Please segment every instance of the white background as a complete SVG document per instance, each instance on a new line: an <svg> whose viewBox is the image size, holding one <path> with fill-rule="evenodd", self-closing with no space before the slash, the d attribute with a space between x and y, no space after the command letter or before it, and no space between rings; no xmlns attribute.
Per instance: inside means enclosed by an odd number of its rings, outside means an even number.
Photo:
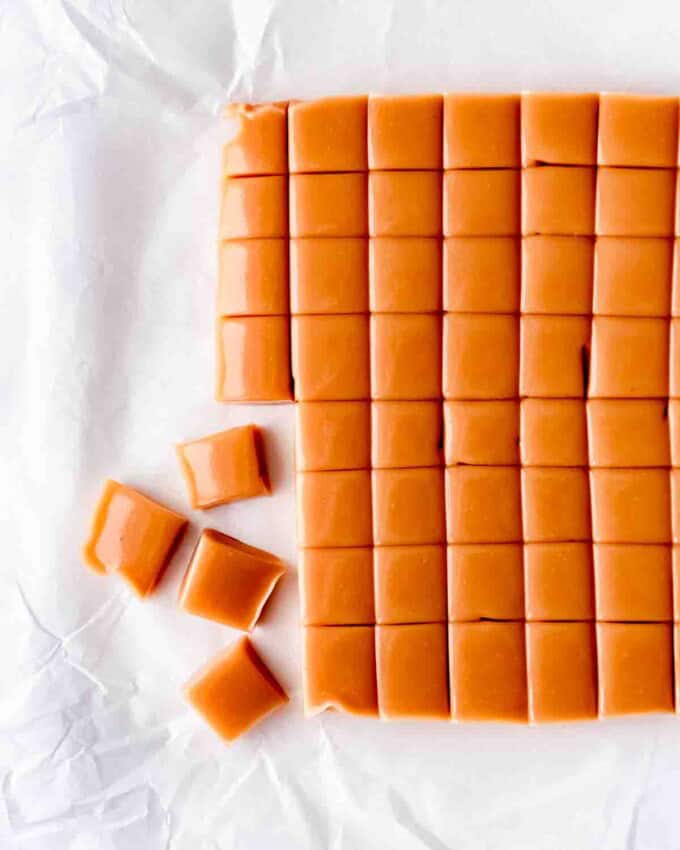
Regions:
<svg viewBox="0 0 680 850"><path fill-rule="evenodd" d="M220 136L217 109L223 101L314 96L332 92L550 88L629 89L680 93L679 5L659 2L414 2L117 0L0 0L0 533L0 848L6 850L250 850L670 850L680 847L680 718L656 718L545 728L377 723L330 715L305 721L301 710L296 586L293 574L280 587L254 640L292 697L290 705L228 749L181 702L178 689L191 672L235 636L230 630L180 613L174 605L181 572L198 529L206 523L279 553L294 568L291 407L226 407L212 402L212 308ZM81 566L78 553L103 477L116 476L185 511L185 495L172 448L174 441L250 420L265 425L276 495L198 516L158 595L141 604L114 580L96 577Z"/></svg>

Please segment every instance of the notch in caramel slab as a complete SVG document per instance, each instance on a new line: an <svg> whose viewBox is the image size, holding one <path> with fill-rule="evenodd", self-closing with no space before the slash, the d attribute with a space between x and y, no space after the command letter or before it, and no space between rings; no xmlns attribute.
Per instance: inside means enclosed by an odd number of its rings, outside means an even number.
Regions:
<svg viewBox="0 0 680 850"><path fill-rule="evenodd" d="M671 542L671 500L669 471L664 469L590 469L593 540L598 543L621 543L666 544Z"/></svg>
<svg viewBox="0 0 680 850"><path fill-rule="evenodd" d="M522 264L521 309L522 313L589 316L592 310L593 290L593 239L589 237L550 235L535 235L526 237L522 241Z"/></svg>
<svg viewBox="0 0 680 850"><path fill-rule="evenodd" d="M288 313L289 294L288 281L288 242L283 239L247 239L220 242L218 257L218 280L216 302L217 316L253 316L284 315Z"/></svg>
<svg viewBox="0 0 680 850"><path fill-rule="evenodd" d="M598 315L667 317L670 311L673 252L673 240L659 238L601 237L596 240L595 250L593 312Z"/></svg>
<svg viewBox="0 0 680 850"><path fill-rule="evenodd" d="M672 559L670 546L646 545L627 544L595 544L594 556L597 617L598 621L639 622L670 622L673 618Z"/></svg>
<svg viewBox="0 0 680 850"><path fill-rule="evenodd" d="M591 536L590 507L588 475L587 469L558 467L527 467L522 469L522 510L524 537L525 542L589 541Z"/></svg>
<svg viewBox="0 0 680 850"><path fill-rule="evenodd" d="M519 402L511 400L499 401L445 401L444 406L444 444L445 462L447 466L464 465L519 465Z"/></svg>
<svg viewBox="0 0 680 850"><path fill-rule="evenodd" d="M509 620L523 620L525 611L523 565L523 548L521 543L505 544L456 544L447 546L448 606L448 621Z"/></svg>
<svg viewBox="0 0 680 850"><path fill-rule="evenodd" d="M551 165L594 166L597 161L598 95L585 93L529 92L522 95L521 104L522 138L522 161L524 166L547 164Z"/></svg>
<svg viewBox="0 0 680 850"><path fill-rule="evenodd" d="M229 176L284 175L288 172L287 135L287 105L283 103L254 104L234 104L227 107L225 117L231 124L230 130L233 134L223 148L223 174Z"/></svg>
<svg viewBox="0 0 680 850"><path fill-rule="evenodd" d="M678 97L655 96L620 93L602 93L600 99L598 150L598 163L605 166L662 167L672 168L677 164L678 148Z"/></svg>
<svg viewBox="0 0 680 850"><path fill-rule="evenodd" d="M442 431L441 404L437 401L375 401L371 407L371 422L372 434L371 439L372 467L377 468L402 468L440 466L442 461L441 439Z"/></svg>
<svg viewBox="0 0 680 850"><path fill-rule="evenodd" d="M593 577L593 564L590 543L572 542L528 543L524 549L524 571L526 602L526 619L532 621L578 621L593 620L595 616L595 607Z"/></svg>
<svg viewBox="0 0 680 850"><path fill-rule="evenodd" d="M520 448L523 466L545 466L584 467L588 465L588 452L585 403L579 399L526 399L521 400Z"/></svg>
<svg viewBox="0 0 680 850"><path fill-rule="evenodd" d="M517 168L520 164L520 95L506 94L451 93L444 96L444 169Z"/></svg>
<svg viewBox="0 0 680 850"><path fill-rule="evenodd" d="M517 317L506 315L445 314L444 320L443 347L443 392L446 399L515 399L518 394L519 326Z"/></svg>
<svg viewBox="0 0 680 850"><path fill-rule="evenodd" d="M542 234L558 234L577 236L588 236L594 234L595 198L595 185L596 169L592 168L545 166L525 169L522 173L522 231L523 235Z"/></svg>
<svg viewBox="0 0 680 850"><path fill-rule="evenodd" d="M441 281L442 271L441 242L438 238L424 237L403 238L397 237L371 238L369 252L369 295L371 313L423 313L438 312L441 308Z"/></svg>
<svg viewBox="0 0 680 850"><path fill-rule="evenodd" d="M295 406L296 422L296 437L295 441L296 467L298 471L365 469L371 467L371 418L370 403L362 401L330 401L326 402L300 402Z"/></svg>
<svg viewBox="0 0 680 850"><path fill-rule="evenodd" d="M373 566L373 551L370 547L351 548L300 549L298 559L301 606L302 625L369 625L375 622Z"/></svg>
<svg viewBox="0 0 680 850"><path fill-rule="evenodd" d="M574 316L548 316L522 315L521 320L519 392L522 397L561 398L584 398L588 385L588 375L591 323L589 318Z"/></svg>
<svg viewBox="0 0 680 850"><path fill-rule="evenodd" d="M674 169L620 168L602 167L598 169L595 229L598 236L644 237L673 237L674 219L676 177Z"/></svg>
<svg viewBox="0 0 680 850"><path fill-rule="evenodd" d="M617 399L592 399L587 402L588 436L590 465L594 467L670 467L669 423L667 402L663 400Z"/></svg>
<svg viewBox="0 0 680 850"><path fill-rule="evenodd" d="M289 169L291 173L318 172L362 172L367 170L367 98L363 96L339 96L291 104L288 113L288 129Z"/></svg>
<svg viewBox="0 0 680 850"><path fill-rule="evenodd" d="M443 265L444 287L444 309L449 312L478 313L517 313L519 308L520 286L520 239L513 237L451 237L444 240Z"/></svg>
<svg viewBox="0 0 680 850"><path fill-rule="evenodd" d="M519 170L503 169L457 170L444 172L443 219L443 236L516 236L520 234L521 190Z"/></svg>
<svg viewBox="0 0 680 850"><path fill-rule="evenodd" d="M368 312L368 251L366 238L292 239L290 243L290 278L291 314L347 314Z"/></svg>
<svg viewBox="0 0 680 850"><path fill-rule="evenodd" d="M374 565L376 620L377 624L399 624L446 622L446 570L445 547L441 545L400 546L377 546L374 551Z"/></svg>
<svg viewBox="0 0 680 850"><path fill-rule="evenodd" d="M441 397L441 318L436 314L378 314L371 316L371 332L370 356L371 360L371 395L373 399L386 400L420 400L435 399Z"/></svg>
<svg viewBox="0 0 680 850"><path fill-rule="evenodd" d="M85 563L96 572L103 574L116 571L126 581L137 595L143 597L153 592L165 569L187 524L186 518L166 508L129 487L112 480L107 480L94 513L88 538L82 550Z"/></svg>
<svg viewBox="0 0 680 850"><path fill-rule="evenodd" d="M221 239L286 238L288 233L287 179L283 176L258 176L254 177L226 178L222 184L222 199L219 235Z"/></svg>
<svg viewBox="0 0 680 850"><path fill-rule="evenodd" d="M368 164L370 169L383 170L442 169L442 126L443 98L439 94L424 95L371 95L368 101Z"/></svg>
<svg viewBox="0 0 680 850"><path fill-rule="evenodd" d="M442 468L431 467L410 469L373 469L372 474L373 504L373 539L377 546L441 543L445 541L444 478Z"/></svg>
<svg viewBox="0 0 680 850"><path fill-rule="evenodd" d="M664 398L669 394L669 322L664 319L629 317L612 317L596 316L592 323L592 346L590 368L589 397L596 398Z"/></svg>
<svg viewBox="0 0 680 850"><path fill-rule="evenodd" d="M447 539L448 543L495 543L518 542L522 540L521 500L520 489L520 473L519 468L484 466L447 467L445 472Z"/></svg>
<svg viewBox="0 0 680 850"><path fill-rule="evenodd" d="M366 174L341 173L337 174L292 174L289 182L290 204L290 236L294 238L307 237L364 237L367 233Z"/></svg>
<svg viewBox="0 0 680 850"><path fill-rule="evenodd" d="M301 472L297 473L297 512L298 546L303 547L359 547L372 545L371 507L371 480L369 470L353 470L349 471Z"/></svg>
<svg viewBox="0 0 680 850"><path fill-rule="evenodd" d="M268 715L288 702L288 697L264 663L247 637L244 637L212 660L192 677L183 690L189 703L224 740L233 741Z"/></svg>
<svg viewBox="0 0 680 850"><path fill-rule="evenodd" d="M250 546L212 529L206 529L202 533L186 570L179 593L178 606L188 613L215 621L245 631L251 631L257 622L264 607L278 581L285 572L285 568L279 559L266 551Z"/></svg>
<svg viewBox="0 0 680 850"><path fill-rule="evenodd" d="M292 399L290 363L289 320L287 316L249 316L220 318L217 325L217 339L216 400L226 402L263 402L286 401Z"/></svg>
<svg viewBox="0 0 680 850"><path fill-rule="evenodd" d="M442 186L441 173L434 171L402 171L398 172L376 171L369 174L368 196L369 236L374 237L436 237L442 234Z"/></svg>

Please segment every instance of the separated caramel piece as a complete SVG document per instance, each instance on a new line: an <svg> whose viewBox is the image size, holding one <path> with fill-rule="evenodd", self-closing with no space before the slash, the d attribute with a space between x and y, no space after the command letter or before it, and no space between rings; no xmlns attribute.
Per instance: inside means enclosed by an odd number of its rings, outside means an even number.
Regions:
<svg viewBox="0 0 680 850"><path fill-rule="evenodd" d="M271 490L264 451L262 433L255 425L246 425L210 435L199 439L178 444L176 448L177 455L187 487L191 506L195 509L206 509L241 499L270 494Z"/></svg>
<svg viewBox="0 0 680 850"><path fill-rule="evenodd" d="M441 95L370 95L368 103L368 163L370 169L442 169L442 125L443 99Z"/></svg>
<svg viewBox="0 0 680 850"><path fill-rule="evenodd" d="M670 399L668 402L668 414L670 430L670 449L671 465L674 467L680 467L680 399Z"/></svg>
<svg viewBox="0 0 680 850"><path fill-rule="evenodd" d="M587 408L590 463L591 467L664 467L670 465L670 452L667 401L635 400L598 399L588 401Z"/></svg>
<svg viewBox="0 0 680 850"><path fill-rule="evenodd" d="M369 625L375 623L373 567L373 549L366 548L300 549L298 559L302 624L307 625Z"/></svg>
<svg viewBox="0 0 680 850"><path fill-rule="evenodd" d="M370 172L368 187L368 221L369 235L373 237L398 237L409 236L432 237L442 235L442 187L441 172L432 171L389 172Z"/></svg>
<svg viewBox="0 0 680 850"><path fill-rule="evenodd" d="M438 312L441 308L442 273L441 242L436 238L418 238L385 237L371 239L369 253L369 296L371 312L398 313L419 313Z"/></svg>
<svg viewBox="0 0 680 850"><path fill-rule="evenodd" d="M595 197L596 168L544 166L522 170L522 231L523 235L540 234L561 234L579 236L586 236L594 234Z"/></svg>
<svg viewBox="0 0 680 850"><path fill-rule="evenodd" d="M513 169L488 169L484 170L453 170L444 173L443 222L443 236L516 236L520 234L521 192L520 171Z"/></svg>
<svg viewBox="0 0 680 850"><path fill-rule="evenodd" d="M444 240L444 310L454 312L489 313L516 313L519 308L520 280L520 240L513 237L452 237Z"/></svg>
<svg viewBox="0 0 680 850"><path fill-rule="evenodd" d="M446 314L444 318L443 345L443 396L448 399L515 399L518 394L519 326L517 318L509 315L486 315Z"/></svg>
<svg viewBox="0 0 680 850"><path fill-rule="evenodd" d="M329 315L325 316L293 316L292 321L292 363L296 400L305 401L348 400L361 400L370 398L369 361L369 326L368 317L363 315Z"/></svg>
<svg viewBox="0 0 680 850"><path fill-rule="evenodd" d="M595 247L593 310L594 314L620 316L668 316L671 294L673 242L669 239L647 238L619 238L599 237Z"/></svg>
<svg viewBox="0 0 680 850"><path fill-rule="evenodd" d="M522 161L525 166L540 164L575 165L596 165L597 159L598 94L547 92L523 93L521 103L522 141Z"/></svg>
<svg viewBox="0 0 680 850"><path fill-rule="evenodd" d="M287 179L283 176L259 176L257 177L225 178L222 185L222 199L219 232L220 239L280 238L288 237Z"/></svg>
<svg viewBox="0 0 680 850"><path fill-rule="evenodd" d="M288 114L289 172L340 172L367 171L367 98L362 96L325 97L317 100L290 104Z"/></svg>
<svg viewBox="0 0 680 850"><path fill-rule="evenodd" d="M669 322L664 319L628 317L608 317L596 316L592 323L592 346L590 370L589 397L594 398L662 398L667 396L669 388Z"/></svg>
<svg viewBox="0 0 680 850"><path fill-rule="evenodd" d="M339 174L303 174L291 175L289 181L290 203L290 237L361 237L367 234L366 174L341 173Z"/></svg>
<svg viewBox="0 0 680 850"><path fill-rule="evenodd" d="M373 496L373 539L376 546L409 545L439 543L445 541L445 510L443 469L431 467L412 469L373 469L372 474Z"/></svg>
<svg viewBox="0 0 680 850"><path fill-rule="evenodd" d="M673 262L673 267L671 293L671 314L674 318L680 316L680 238L674 239ZM676 219L680 217L680 204L676 204ZM680 226L676 220L676 236L680 230Z"/></svg>
<svg viewBox="0 0 680 850"><path fill-rule="evenodd" d="M288 278L288 242L283 239L251 239L220 242L219 246L216 309L218 316L247 316L286 315L289 309Z"/></svg>
<svg viewBox="0 0 680 850"><path fill-rule="evenodd" d="M248 638L244 637L230 646L225 652L214 658L193 676L184 689L185 697L193 707L226 742L234 740L269 714L288 702L288 697L260 657Z"/></svg>
<svg viewBox="0 0 680 850"><path fill-rule="evenodd" d="M299 547L351 547L372 546L371 513L371 485L370 472L366 470L346 471L298 472L297 477L297 534Z"/></svg>
<svg viewBox="0 0 680 850"><path fill-rule="evenodd" d="M287 316L220 318L217 325L217 359L215 396L218 401L229 402L260 402L287 401L292 398L291 387L289 321Z"/></svg>
<svg viewBox="0 0 680 850"><path fill-rule="evenodd" d="M371 422L372 432L371 439L372 467L377 468L398 468L440 466L442 462L442 452L441 448L442 430L441 405L438 401L379 401L373 403L371 409Z"/></svg>
<svg viewBox="0 0 680 850"><path fill-rule="evenodd" d="M520 470L512 467L476 466L447 467L445 472L447 539L448 543L493 543L520 542L522 538Z"/></svg>
<svg viewBox="0 0 680 850"><path fill-rule="evenodd" d="M396 625L380 625L376 627L376 652L379 712L382 719L420 719L425 720L448 719L450 715L447 673L447 628L445 623Z"/></svg>
<svg viewBox="0 0 680 850"><path fill-rule="evenodd" d="M524 399L521 403L520 445L521 461L523 466L583 467L588 465L588 452L585 402L575 399Z"/></svg>
<svg viewBox="0 0 680 850"><path fill-rule="evenodd" d="M280 578L285 572L285 567L277 557L212 529L207 529L202 532L187 568L180 589L178 602L179 607L191 614L206 618L245 631L251 631L255 626L266 603Z"/></svg>
<svg viewBox="0 0 680 850"><path fill-rule="evenodd" d="M522 469L522 517L525 542L543 542L586 541L591 539L590 503L588 473L586 469L557 467L530 467Z"/></svg>
<svg viewBox="0 0 680 850"><path fill-rule="evenodd" d="M449 658L451 709L453 719L457 721L496 721L527 722L527 686L524 624L520 622L481 622L477 623L456 623L449 625Z"/></svg>
<svg viewBox="0 0 680 850"><path fill-rule="evenodd" d="M88 567L101 574L117 571L138 596L143 597L153 592L162 575L187 524L186 518L166 508L129 487L112 480L107 480L94 513L88 538L82 550L83 559Z"/></svg>
<svg viewBox="0 0 680 850"><path fill-rule="evenodd" d="M674 318L670 322L670 358L669 381L669 394L671 398L680 398L680 319Z"/></svg>
<svg viewBox="0 0 680 850"><path fill-rule="evenodd" d="M310 716L329 709L358 715L377 716L378 708L374 628L370 626L337 626L319 627L309 626L304 629L304 649L303 678L305 715Z"/></svg>
<svg viewBox="0 0 680 850"><path fill-rule="evenodd" d="M593 579L593 563L590 543L568 542L530 543L524 547L524 567L526 606L526 619L530 621L591 620L595 619L595 605Z"/></svg>
<svg viewBox="0 0 680 850"><path fill-rule="evenodd" d="M526 237L522 240L522 268L521 309L523 313L589 316L592 309L593 287L593 239L589 237L537 235Z"/></svg>
<svg viewBox="0 0 680 850"><path fill-rule="evenodd" d="M525 610L522 544L471 544L451 545L447 546L448 583L448 617L450 621L501 620L523 620Z"/></svg>
<svg viewBox="0 0 680 850"><path fill-rule="evenodd" d="M291 239L290 244L290 308L292 314L340 314L363 313L368 311L368 257L367 240L363 238Z"/></svg>
<svg viewBox="0 0 680 850"><path fill-rule="evenodd" d="M526 628L529 720L533 723L572 721L595 719L598 713L597 666L597 656L594 624L581 622L561 623L528 623Z"/></svg>
<svg viewBox="0 0 680 850"><path fill-rule="evenodd" d="M371 371L371 395L373 399L386 400L422 400L439 398L441 394L441 317L433 314L380 314L371 316L371 342L370 349Z"/></svg>
<svg viewBox="0 0 680 850"><path fill-rule="evenodd" d="M519 392L522 397L568 398L584 398L588 385L588 370L591 323L589 318L572 316L531 316L521 316Z"/></svg>
<svg viewBox="0 0 680 850"><path fill-rule="evenodd" d="M224 116L236 122L236 133L223 147L223 174L230 176L257 175L284 175L288 172L286 103L269 103L256 105L246 104L236 104L228 106Z"/></svg>
<svg viewBox="0 0 680 850"><path fill-rule="evenodd" d="M599 165L614 166L673 167L677 164L678 148L678 97L653 96L618 93L601 93L600 100L598 146L598 161Z"/></svg>
<svg viewBox="0 0 680 850"><path fill-rule="evenodd" d="M601 717L658 712L672 712L674 707L673 682L673 637L671 624L641 623L630 624L610 623L597 623L597 632L599 683L599 712Z"/></svg>
<svg viewBox="0 0 680 850"><path fill-rule="evenodd" d="M671 500L669 471L662 469L591 469L590 474L593 540L598 543L650 543L665 544L671 542Z"/></svg>
<svg viewBox="0 0 680 850"><path fill-rule="evenodd" d="M603 621L671 621L673 617L672 560L670 546L637 545L629 544L594 544L595 587L597 619Z"/></svg>
<svg viewBox="0 0 680 850"><path fill-rule="evenodd" d="M520 97L514 94L486 94L460 93L444 95L444 168L513 168L520 166Z"/></svg>
<svg viewBox="0 0 680 850"><path fill-rule="evenodd" d="M507 401L448 401L444 403L444 452L446 466L454 466L460 464L493 465L519 465L519 402Z"/></svg>
<svg viewBox="0 0 680 850"><path fill-rule="evenodd" d="M381 546L374 549L374 564L376 623L381 624L395 624L445 622L447 603L445 546L436 545L421 545L417 546Z"/></svg>
<svg viewBox="0 0 680 850"><path fill-rule="evenodd" d="M297 471L357 469L371 468L371 422L370 403L361 401L332 402L301 402L296 405L296 435L295 446Z"/></svg>
<svg viewBox="0 0 680 850"><path fill-rule="evenodd" d="M669 237L673 236L676 180L672 169L614 168L602 167L598 169L595 231L598 236Z"/></svg>

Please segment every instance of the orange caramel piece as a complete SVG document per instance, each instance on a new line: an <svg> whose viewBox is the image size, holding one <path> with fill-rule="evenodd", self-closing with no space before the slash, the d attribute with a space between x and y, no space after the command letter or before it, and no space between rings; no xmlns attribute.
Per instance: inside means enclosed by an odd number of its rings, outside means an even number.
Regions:
<svg viewBox="0 0 680 850"><path fill-rule="evenodd" d="M591 399L587 404L590 465L594 467L662 467L670 465L670 453L667 402L662 400L617 399Z"/></svg>
<svg viewBox="0 0 680 850"><path fill-rule="evenodd" d="M105 483L91 523L89 535L82 551L84 563L99 574L117 571L138 596L143 597L153 592L163 573L187 524L186 518L166 508L129 487L109 479Z"/></svg>
<svg viewBox="0 0 680 850"><path fill-rule="evenodd" d="M680 230L680 204L678 204L676 210L676 237L674 241L673 260L673 269L671 291L671 314L674 318L680 316L680 238L676 238Z"/></svg>
<svg viewBox="0 0 680 850"><path fill-rule="evenodd" d="M210 435L199 439L178 444L176 451L187 487L191 506L195 509L205 509L237 500L263 495L268 495L271 491L263 445L262 432L255 425L246 425Z"/></svg>
<svg viewBox="0 0 680 850"><path fill-rule="evenodd" d="M481 169L477 170L452 170L444 173L443 221L443 236L515 236L520 234L520 202L521 190L519 169Z"/></svg>
<svg viewBox="0 0 680 850"><path fill-rule="evenodd" d="M590 541L591 531L588 474L587 469L558 467L528 467L522 469L522 511L525 542Z"/></svg>
<svg viewBox="0 0 680 850"><path fill-rule="evenodd" d="M381 719L410 719L433 720L450 718L447 673L447 628L445 623L428 623L404 625L380 625L376 627L376 653L379 708Z"/></svg>
<svg viewBox="0 0 680 850"><path fill-rule="evenodd" d="M370 626L307 626L304 630L304 655L303 670L304 704L305 715L310 716L329 709L357 715L378 716L374 627Z"/></svg>
<svg viewBox="0 0 680 850"><path fill-rule="evenodd" d="M244 104L230 105L225 111L225 116L236 123L236 132L223 149L223 174L230 176L259 175L285 175L288 169L287 156L287 134L286 103L267 103L258 105Z"/></svg>
<svg viewBox="0 0 680 850"><path fill-rule="evenodd" d="M590 473L593 539L596 543L653 543L662 544L671 542L671 500L669 471L662 469L592 469Z"/></svg>
<svg viewBox="0 0 680 850"><path fill-rule="evenodd" d="M463 464L490 465L519 465L519 402L510 400L500 401L476 401L445 401L444 406L444 446L445 462L448 467Z"/></svg>
<svg viewBox="0 0 680 850"><path fill-rule="evenodd" d="M503 399L516 398L518 393L519 325L517 318L509 315L445 314L444 320L443 347L443 392L446 399Z"/></svg>
<svg viewBox="0 0 680 850"><path fill-rule="evenodd" d="M593 582L593 563L590 543L570 542L528 543L524 549L524 568L526 603L526 619L531 621L594 620L595 606Z"/></svg>
<svg viewBox="0 0 680 850"><path fill-rule="evenodd" d="M288 401L292 398L290 366L289 321L288 316L250 316L222 318L218 320L217 337L216 400L227 402L257 402Z"/></svg>
<svg viewBox="0 0 680 850"><path fill-rule="evenodd" d="M680 546L674 545L672 548L672 572L673 578L672 582L673 590L673 618L676 623L680 623ZM680 645L676 648L680 651ZM680 661L680 656L677 660ZM677 707L680 709L680 705Z"/></svg>
<svg viewBox="0 0 680 850"><path fill-rule="evenodd" d="M374 549L374 565L376 620L377 624L395 624L441 622L446 622L446 571L445 548L439 545L418 545L414 546L379 546Z"/></svg>
<svg viewBox="0 0 680 850"><path fill-rule="evenodd" d="M269 714L287 703L288 697L264 663L247 637L243 637L199 670L185 686L184 691L185 697L193 707L226 742L234 740Z"/></svg>
<svg viewBox="0 0 680 850"><path fill-rule="evenodd" d="M245 544L240 541L212 529L205 529L201 535L188 565L180 588L178 601L179 607L188 612L244 631L251 631L257 622L264 606L285 570L280 560L268 552Z"/></svg>
<svg viewBox="0 0 680 850"><path fill-rule="evenodd" d="M673 254L673 243L671 239L651 238L619 238L601 237L596 241L595 252L593 310L594 314L617 316L655 316L664 317L668 315L670 306Z"/></svg>
<svg viewBox="0 0 680 850"><path fill-rule="evenodd" d="M287 180L285 176L254 176L256 177L225 178L222 185L222 199L219 235L221 239L276 238L286 238L288 233Z"/></svg>
<svg viewBox="0 0 680 850"><path fill-rule="evenodd" d="M531 92L523 94L521 101L522 139L522 161L525 166L540 164L575 165L596 165L597 158L598 95L586 93Z"/></svg>
<svg viewBox="0 0 680 850"><path fill-rule="evenodd" d="M673 637L671 624L645 623L597 623L599 683L599 709L601 717L656 712L672 712L674 707L673 682Z"/></svg>
<svg viewBox="0 0 680 850"><path fill-rule="evenodd" d="M357 469L371 468L370 404L363 401L331 401L327 402L300 402L295 406L296 420L296 433L295 446L297 471Z"/></svg>
<svg viewBox="0 0 680 850"><path fill-rule="evenodd" d="M524 624L520 622L476 622L472 623L454 623L449 626L449 658L451 709L453 719L457 721L494 721L527 722L527 692Z"/></svg>
<svg viewBox="0 0 680 850"><path fill-rule="evenodd" d="M368 164L370 169L442 169L442 125L443 99L440 94L424 95L371 95L368 101Z"/></svg>
<svg viewBox="0 0 680 850"><path fill-rule="evenodd" d="M668 402L668 414L670 430L670 447L671 465L674 467L680 467L680 399L671 399Z"/></svg>
<svg viewBox="0 0 680 850"><path fill-rule="evenodd" d="M671 398L680 398L680 319L674 317L670 322L670 359L669 382L669 394Z"/></svg>
<svg viewBox="0 0 680 850"><path fill-rule="evenodd" d="M366 238L294 239L290 240L290 308L292 314L360 313L368 311L368 252Z"/></svg>
<svg viewBox="0 0 680 850"><path fill-rule="evenodd" d="M492 94L458 93L444 95L444 168L514 168L520 166L520 97L514 94Z"/></svg>
<svg viewBox="0 0 680 850"><path fill-rule="evenodd" d="M298 559L301 608L302 625L354 625L371 624L375 623L373 567L373 550L369 547L352 548L300 549Z"/></svg>
<svg viewBox="0 0 680 850"><path fill-rule="evenodd" d="M339 174L294 174L289 177L290 209L290 236L294 238L305 237L361 237L367 235L366 174L341 173Z"/></svg>
<svg viewBox="0 0 680 850"><path fill-rule="evenodd" d="M368 200L369 235L373 237L406 236L435 237L442 233L442 184L441 173L436 171L405 171L397 172L382 171L369 173Z"/></svg>
<svg viewBox="0 0 680 850"><path fill-rule="evenodd" d="M523 313L576 315L587 316L591 314L593 293L593 239L589 237L574 236L536 235L522 239L522 272L521 309Z"/></svg>
<svg viewBox="0 0 680 850"><path fill-rule="evenodd" d="M373 495L373 538L376 546L427 544L445 542L445 530L444 476L441 468L430 467L406 469L374 469L372 473Z"/></svg>
<svg viewBox="0 0 680 850"><path fill-rule="evenodd" d="M589 318L573 316L526 316L521 316L520 359L520 396L525 397L568 398L584 398L587 387L588 353L590 342L591 323Z"/></svg>
<svg viewBox="0 0 680 850"><path fill-rule="evenodd" d="M600 97L598 159L599 165L616 166L672 167L677 164L678 150L678 98L620 93L602 93Z"/></svg>
<svg viewBox="0 0 680 850"><path fill-rule="evenodd" d="M289 167L291 173L304 172L361 172L367 170L367 98L363 96L340 96L290 104L288 114L288 133Z"/></svg>
<svg viewBox="0 0 680 850"><path fill-rule="evenodd" d="M579 399L523 399L521 403L520 448L522 465L526 466L583 467L588 465L588 451L585 403Z"/></svg>
<svg viewBox="0 0 680 850"><path fill-rule="evenodd" d="M627 317L609 317L595 316L592 323L592 346L590 368L589 397L594 398L662 398L667 396L669 387L669 323L666 319Z"/></svg>
<svg viewBox="0 0 680 850"><path fill-rule="evenodd" d="M372 403L371 414L371 422L372 432L371 439L372 467L377 468L396 468L440 466L442 461L441 440L442 429L441 406L438 401L378 401Z"/></svg>
<svg viewBox="0 0 680 850"><path fill-rule="evenodd" d="M520 239L513 237L451 237L444 240L444 310L454 312L489 313L516 313L519 308L520 282Z"/></svg>
<svg viewBox="0 0 680 850"><path fill-rule="evenodd" d="M447 543L494 543L517 542L522 540L520 470L512 467L475 466L447 467L445 472L446 498Z"/></svg>
<svg viewBox="0 0 680 850"><path fill-rule="evenodd" d="M596 232L598 236L672 237L674 229L674 214L676 183L675 171L671 169L623 168L600 167L597 173Z"/></svg>
<svg viewBox="0 0 680 850"><path fill-rule="evenodd" d="M680 544L680 469L671 469L670 474L671 496L671 508L672 514L671 518L672 536L673 543Z"/></svg>
<svg viewBox="0 0 680 850"><path fill-rule="evenodd" d="M371 343L370 348L371 370L371 395L373 399L390 400L417 400L439 398L441 394L441 318L436 314L378 314L371 316Z"/></svg>
<svg viewBox="0 0 680 850"><path fill-rule="evenodd" d="M250 239L246 240L222 241L219 246L216 311L219 316L231 316L250 315L256 316L275 315L286 315L288 311L288 242L283 239Z"/></svg>
<svg viewBox="0 0 680 850"><path fill-rule="evenodd" d="M594 625L586 622L552 623L553 622L527 623L526 632L529 720L533 723L572 721L595 719L598 713L597 666L597 657Z"/></svg>
<svg viewBox="0 0 680 850"><path fill-rule="evenodd" d="M370 472L366 470L302 472L297 473L297 513L298 543L299 547L353 547L370 546L372 542L371 515L371 485Z"/></svg>
<svg viewBox="0 0 680 850"><path fill-rule="evenodd" d="M506 544L471 544L449 545L447 549L448 581L448 617L450 621L501 620L524 620L523 544Z"/></svg>
<svg viewBox="0 0 680 850"><path fill-rule="evenodd" d="M597 619L603 621L671 621L673 617L672 568L671 546L637 545L628 544L594 544L595 585L597 612Z"/></svg>
<svg viewBox="0 0 680 850"><path fill-rule="evenodd" d="M398 313L421 313L436 312L441 309L441 280L442 270L441 243L439 239L415 237L406 239L398 237L371 238L369 253L369 295L371 312Z"/></svg>
<svg viewBox="0 0 680 850"><path fill-rule="evenodd" d="M595 196L595 186L596 168L545 166L522 170L522 231L523 235L540 234L558 234L587 236L594 234Z"/></svg>

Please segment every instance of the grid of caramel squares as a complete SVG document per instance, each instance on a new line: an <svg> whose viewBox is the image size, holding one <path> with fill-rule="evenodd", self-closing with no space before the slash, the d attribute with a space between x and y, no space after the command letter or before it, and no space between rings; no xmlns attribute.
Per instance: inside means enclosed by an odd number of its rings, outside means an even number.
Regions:
<svg viewBox="0 0 680 850"><path fill-rule="evenodd" d="M680 700L680 340L680 205L676 205L678 165L678 99L635 95L533 93L520 95L369 96L229 108L237 135L224 147L217 330L217 397L222 401L296 401L297 532L304 643L305 709L310 714L329 708L371 717L540 722L674 711Z"/></svg>

